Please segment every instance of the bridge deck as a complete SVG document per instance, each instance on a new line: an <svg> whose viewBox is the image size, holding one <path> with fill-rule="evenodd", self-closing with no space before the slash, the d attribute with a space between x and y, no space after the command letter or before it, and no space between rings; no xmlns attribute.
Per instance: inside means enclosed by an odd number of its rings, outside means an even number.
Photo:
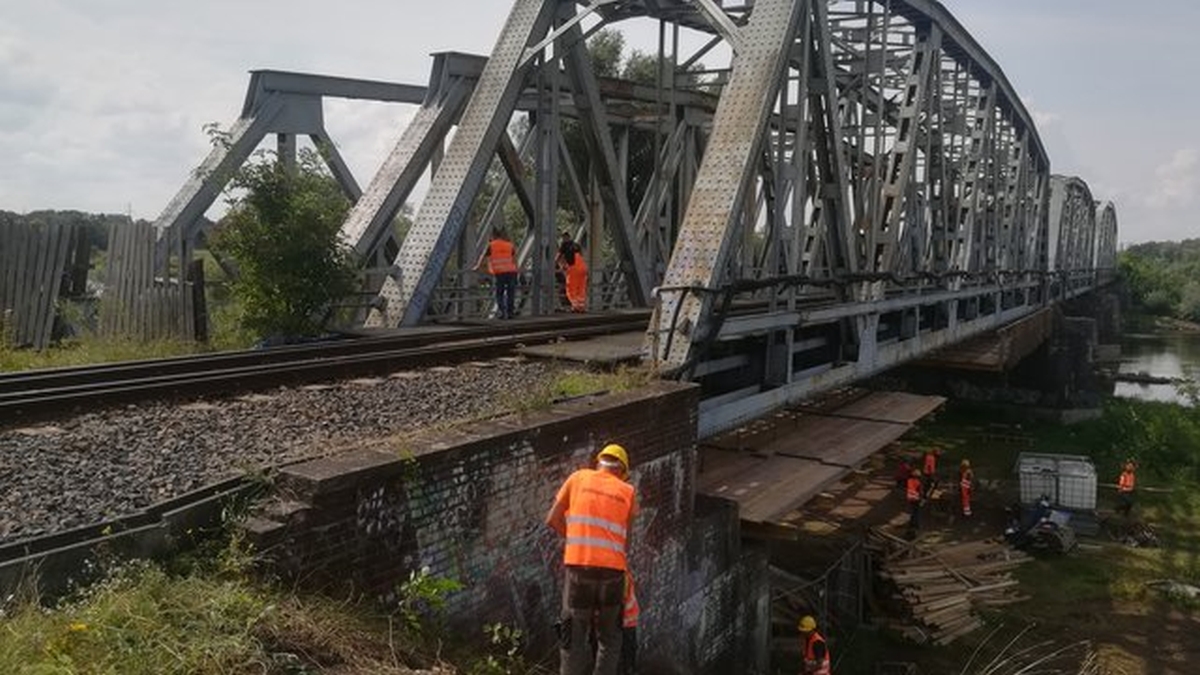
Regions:
<svg viewBox="0 0 1200 675"><path fill-rule="evenodd" d="M894 392L855 393L850 397L802 410L792 410L716 438L701 449L701 469L697 478L698 490L704 494L737 501L742 521L758 524L778 524L790 513L860 466L871 456L902 436L918 421L941 406L945 398Z"/></svg>

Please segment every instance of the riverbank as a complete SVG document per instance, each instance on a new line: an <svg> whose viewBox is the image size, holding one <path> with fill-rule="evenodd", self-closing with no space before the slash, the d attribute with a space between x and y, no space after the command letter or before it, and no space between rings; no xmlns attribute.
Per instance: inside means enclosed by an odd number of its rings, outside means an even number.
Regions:
<svg viewBox="0 0 1200 675"><path fill-rule="evenodd" d="M1168 317L1154 317L1154 325L1157 330L1164 332L1170 332L1200 334L1200 323Z"/></svg>

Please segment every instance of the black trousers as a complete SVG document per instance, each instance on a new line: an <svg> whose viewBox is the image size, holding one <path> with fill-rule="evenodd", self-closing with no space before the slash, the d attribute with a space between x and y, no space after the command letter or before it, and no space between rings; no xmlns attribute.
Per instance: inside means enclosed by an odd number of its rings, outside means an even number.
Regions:
<svg viewBox="0 0 1200 675"><path fill-rule="evenodd" d="M504 273L496 274L494 279L495 289L495 295L498 315L502 318L512 318L515 314L515 292L518 273L513 273Z"/></svg>

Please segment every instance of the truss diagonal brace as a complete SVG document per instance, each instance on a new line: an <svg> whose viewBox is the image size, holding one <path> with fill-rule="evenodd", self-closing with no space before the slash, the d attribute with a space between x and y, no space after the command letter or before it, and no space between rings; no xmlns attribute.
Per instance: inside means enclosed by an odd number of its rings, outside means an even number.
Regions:
<svg viewBox="0 0 1200 675"><path fill-rule="evenodd" d="M589 15L607 5L614 4L621 0L594 0L581 11L575 13L553 31L539 43L527 49L521 61L520 66L524 66L531 62L536 56L569 32L578 32L577 28L580 22ZM575 35L576 39L581 35Z"/></svg>
<svg viewBox="0 0 1200 675"><path fill-rule="evenodd" d="M935 24L930 27L929 35L918 42L910 57L909 70L901 100L897 135L890 153L880 192L882 211L871 233L871 247L868 263L873 271L882 272L892 271L898 232L917 151L918 126L924 106L932 69L940 66L939 60L941 29Z"/></svg>
<svg viewBox="0 0 1200 675"><path fill-rule="evenodd" d="M714 30L727 42L734 53L740 53L742 46L742 38L740 29L723 9L712 0L690 0L697 10L702 13Z"/></svg>
<svg viewBox="0 0 1200 675"><path fill-rule="evenodd" d="M265 136L273 129L276 119L282 112L285 106L285 94L269 93L256 100L233 125L222 143L215 145L209 154L167 206L155 222L155 227L161 237L174 228L183 228L185 239L190 239L195 224L220 193L233 174L246 160Z"/></svg>
<svg viewBox="0 0 1200 675"><path fill-rule="evenodd" d="M444 99L431 105L422 106L405 129L397 143L349 214L340 231L341 240L347 245L352 246L359 259L367 258L378 244L387 228L405 202L454 122L461 113L472 87L467 81L460 81L450 89Z"/></svg>
<svg viewBox="0 0 1200 675"><path fill-rule="evenodd" d="M963 171L964 175L963 194L958 203L955 221L957 236L954 241L953 263L955 271L977 271L977 251L980 243L975 235L977 213L979 209L983 166L986 142L992 133L994 117L996 85L992 82L981 92L973 110L972 129L970 144L965 153ZM962 284L960 279L955 284Z"/></svg>
<svg viewBox="0 0 1200 675"><path fill-rule="evenodd" d="M606 112L579 27L576 25L568 34L568 41L573 44L566 55L565 64L589 150L596 161L600 190L606 209L615 220L613 237L630 282L631 301L643 307L648 304L652 285L650 269L647 258L638 242L634 221L613 143Z"/></svg>
<svg viewBox="0 0 1200 675"><path fill-rule="evenodd" d="M679 367L690 361L694 341L706 338L713 298L687 292L690 287L715 288L726 269L742 206L760 161L765 127L774 107L801 10L808 0L758 0L744 30L745 44L733 61L731 75L718 103L708 144L647 333L654 360L669 367Z"/></svg>
<svg viewBox="0 0 1200 675"><path fill-rule="evenodd" d="M387 277L381 289L382 310L373 310L367 325L416 325L422 318L446 264L465 229L473 200L484 178L500 137L505 130L525 81L528 67L521 61L527 46L547 32L557 5L557 0L517 0L493 51L485 66L445 156L396 259L399 277Z"/></svg>
<svg viewBox="0 0 1200 675"><path fill-rule="evenodd" d="M362 197L362 190L325 128L318 132L310 134L310 138L341 188L351 202L356 202Z"/></svg>

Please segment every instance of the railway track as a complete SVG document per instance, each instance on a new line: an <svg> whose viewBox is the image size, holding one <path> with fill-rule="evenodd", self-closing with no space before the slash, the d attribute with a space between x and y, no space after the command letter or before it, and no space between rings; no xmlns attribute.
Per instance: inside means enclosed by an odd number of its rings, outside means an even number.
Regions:
<svg viewBox="0 0 1200 675"><path fill-rule="evenodd" d="M630 312L613 315L556 317L465 327L434 328L396 335L360 337L312 344L70 368L0 374L0 421L26 420L68 413L75 409L132 403L139 400L224 395L282 385L352 377L494 356L519 345L645 329L647 312Z"/></svg>
<svg viewBox="0 0 1200 675"><path fill-rule="evenodd" d="M30 466L0 460L0 471L10 489L26 490L40 499L26 504L21 514L8 514L35 529L28 535L3 536L0 526L0 598L13 592L35 575L45 597L55 597L87 579L101 558L115 556L164 557L221 528L227 515L262 491L262 482L246 476L213 476L186 490L167 489L159 499L133 501L140 495L158 494L156 486L173 486L177 476L200 475L223 463L261 461L262 447L254 455L244 451L243 444L263 444L261 436L241 436L254 425L239 425L232 435L208 412L130 412L104 409L118 403L221 396L283 385L356 377L438 365L484 360L510 352L517 345L645 329L647 313L629 312L618 315L559 317L467 327L438 328L392 336L370 336L319 344L0 375L0 430L24 450L9 454L30 459ZM376 416L350 417L348 409L372 410L373 403L355 399L380 400L373 387L349 388L349 399L339 394L329 401L341 430L362 420L378 424ZM75 411L93 413L83 424L66 421L50 436L23 436L25 423L68 415ZM422 396L435 396L441 388L461 391L456 375L436 376L432 390L429 379L412 381ZM52 517L35 513L75 502L89 504L97 519L57 513ZM157 442L146 435L147 424L179 434L183 445ZM297 419L278 421L280 434L294 440L298 423L313 416L288 414ZM241 413L268 419L272 413L252 409L273 404L231 402ZM510 371L499 388L519 386L530 379ZM402 404L405 420L423 414L412 401ZM283 393L297 401L312 401L316 393ZM55 453L41 449L56 444L67 449ZM487 398L486 388L473 390L472 396ZM123 424L139 433L113 432ZM138 475L133 484L115 477ZM294 456L274 462L298 461Z"/></svg>

